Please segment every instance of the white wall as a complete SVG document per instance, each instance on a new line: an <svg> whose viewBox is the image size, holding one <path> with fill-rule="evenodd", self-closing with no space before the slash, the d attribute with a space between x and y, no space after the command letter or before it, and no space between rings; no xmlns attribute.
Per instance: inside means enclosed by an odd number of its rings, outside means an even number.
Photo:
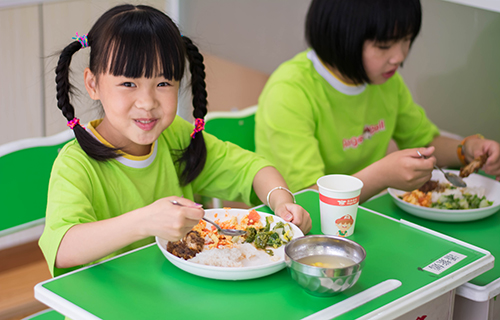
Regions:
<svg viewBox="0 0 500 320"><path fill-rule="evenodd" d="M483 10L459 4L434 0L421 0L423 8L423 26L420 34L401 73L414 96L415 100L425 108L430 118L441 128L464 136L477 133L500 142L500 13Z"/></svg>
<svg viewBox="0 0 500 320"><path fill-rule="evenodd" d="M180 26L184 34L192 38L204 52L265 73L269 74L282 62L293 57L297 53L306 48L304 33L305 14L309 5L310 0L180 0Z"/></svg>
<svg viewBox="0 0 500 320"><path fill-rule="evenodd" d="M423 28L401 73L417 101L440 128L463 135L481 133L500 142L500 13L440 0L421 0L423 7ZM51 56L68 43L75 32L86 33L96 19L103 11L122 0L67 0L12 7L0 7L0 116L0 144L24 138L54 134L65 129L65 120L55 105L54 68L58 56ZM180 0L180 29L200 45L203 52L268 75L282 62L292 57L306 47L303 34L305 16L310 0ZM82 98L75 101L78 116L85 122L96 116L91 102L83 91ZM73 66L75 83L81 87L81 73L86 65L84 50L75 55ZM128 2L152 4L162 9L169 8L169 1L152 0L148 1L133 0ZM219 97L223 97L224 88L218 87Z"/></svg>
<svg viewBox="0 0 500 320"><path fill-rule="evenodd" d="M0 72L2 76L0 80L0 144L26 138L53 135L66 129L66 121L56 105L55 76L54 70L58 59L57 53L70 43L77 32L81 35L87 33L97 18L105 11L113 6L124 2L146 4L165 10L171 8L172 1L164 0L43 0L26 0L20 1L0 0ZM83 71L88 63L88 51L82 50L74 55L71 67L73 72L72 82L83 94L73 101L77 115L84 123L98 116L96 105L90 100L83 86Z"/></svg>

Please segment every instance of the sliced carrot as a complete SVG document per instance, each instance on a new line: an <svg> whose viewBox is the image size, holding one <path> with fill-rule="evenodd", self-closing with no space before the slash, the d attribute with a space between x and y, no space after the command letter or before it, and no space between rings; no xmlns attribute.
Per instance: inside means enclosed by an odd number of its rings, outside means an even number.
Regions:
<svg viewBox="0 0 500 320"><path fill-rule="evenodd" d="M248 216L249 225L250 224L254 224L259 221L260 221L261 218L257 211L254 209L252 210L251 210Z"/></svg>

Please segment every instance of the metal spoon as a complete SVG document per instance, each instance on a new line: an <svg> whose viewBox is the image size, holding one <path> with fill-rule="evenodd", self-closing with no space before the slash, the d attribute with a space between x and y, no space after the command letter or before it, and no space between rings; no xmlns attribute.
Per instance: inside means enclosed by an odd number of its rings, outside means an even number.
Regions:
<svg viewBox="0 0 500 320"><path fill-rule="evenodd" d="M246 234L246 230L228 229L223 229L217 224L204 217L202 219L216 227L218 233L222 235L233 236L240 236ZM172 204L180 206L185 206L175 200L169 200Z"/></svg>
<svg viewBox="0 0 500 320"><path fill-rule="evenodd" d="M440 170L444 175L447 180L453 185L457 187L467 187L467 185L462 179L462 178L454 174L449 172L445 172L440 168L435 165L434 164L434 168ZM426 159L428 158L424 156L417 150L418 155L423 158Z"/></svg>

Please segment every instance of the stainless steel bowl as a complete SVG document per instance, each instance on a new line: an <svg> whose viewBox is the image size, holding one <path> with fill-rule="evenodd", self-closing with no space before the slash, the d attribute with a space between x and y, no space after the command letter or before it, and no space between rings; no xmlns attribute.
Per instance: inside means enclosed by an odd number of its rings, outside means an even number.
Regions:
<svg viewBox="0 0 500 320"><path fill-rule="evenodd" d="M357 243L351 240L342 237L322 235L311 235L294 239L285 246L285 259L288 271L293 279L307 292L316 296L333 296L352 287L357 281L361 275L366 255L365 249ZM298 262L300 259L311 256L322 256L324 255L352 259L355 264L347 267L332 268L318 267Z"/></svg>

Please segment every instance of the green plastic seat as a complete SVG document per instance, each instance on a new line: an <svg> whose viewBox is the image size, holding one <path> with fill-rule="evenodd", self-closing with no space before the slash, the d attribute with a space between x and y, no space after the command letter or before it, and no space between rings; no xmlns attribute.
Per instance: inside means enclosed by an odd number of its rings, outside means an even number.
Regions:
<svg viewBox="0 0 500 320"><path fill-rule="evenodd" d="M20 140L5 144L0 146L0 202L2 206L2 216L0 220L0 238L44 223L47 201L48 183L53 163L60 149L70 140L74 138L73 131L66 130L53 136Z"/></svg>
<svg viewBox="0 0 500 320"><path fill-rule="evenodd" d="M64 320L65 316L52 309L48 309L44 310L24 318L21 320Z"/></svg>
<svg viewBox="0 0 500 320"><path fill-rule="evenodd" d="M255 150L255 142L254 138L255 134L255 113L257 109L257 106L253 106L237 111L225 111L227 112L216 111L207 113L205 120L205 131L215 136L219 139L224 141L228 141L237 145L247 150L254 152ZM213 208L218 208L222 206L221 200L214 198L212 204Z"/></svg>
<svg viewBox="0 0 500 320"><path fill-rule="evenodd" d="M247 150L255 151L255 143L254 139L255 125L255 113L257 109L257 106L253 106L238 111L216 112L208 112L205 118L205 131L215 136L221 140L231 142Z"/></svg>

